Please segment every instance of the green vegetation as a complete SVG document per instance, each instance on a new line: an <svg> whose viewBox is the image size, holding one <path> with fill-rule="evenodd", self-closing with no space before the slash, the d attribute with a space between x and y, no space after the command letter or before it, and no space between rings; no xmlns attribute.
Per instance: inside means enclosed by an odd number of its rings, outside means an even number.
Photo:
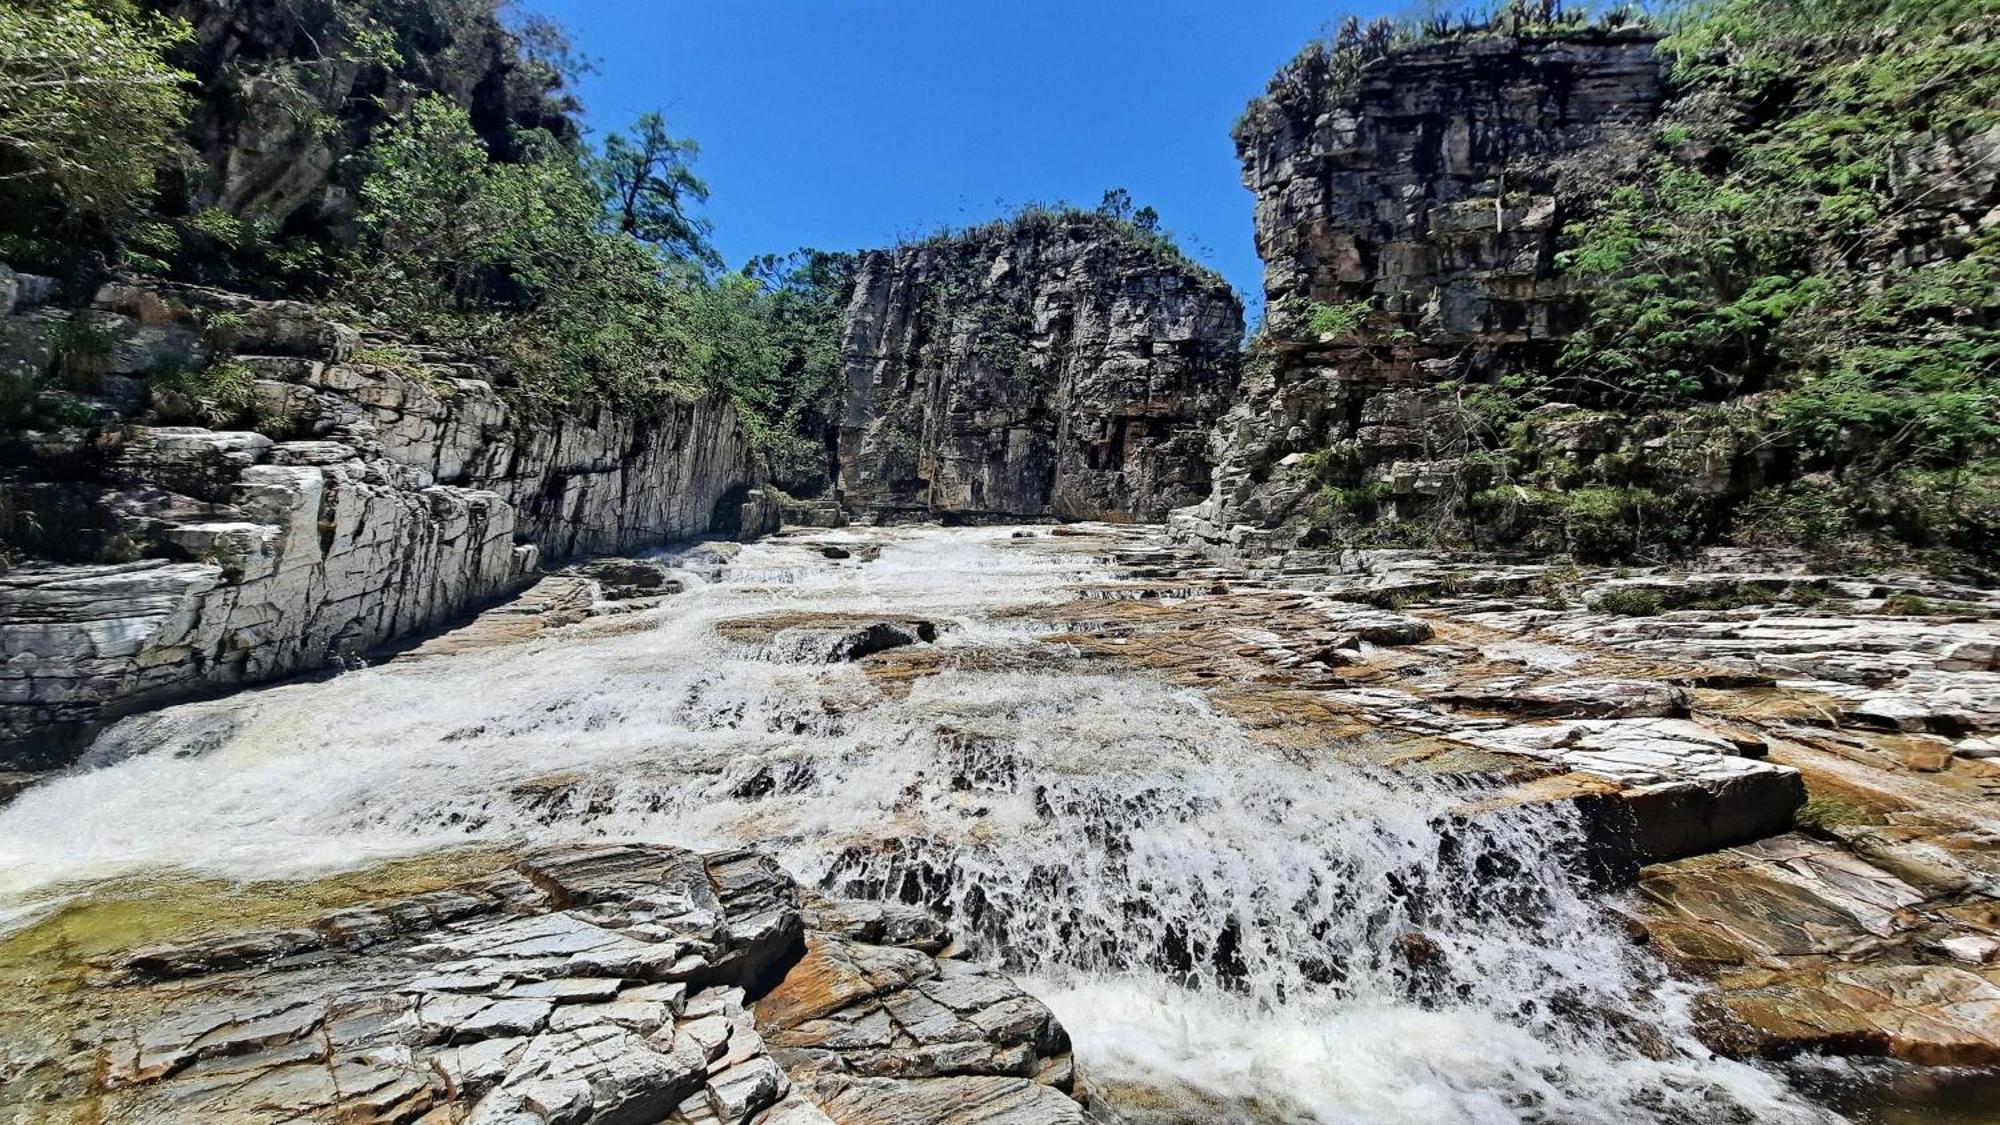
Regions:
<svg viewBox="0 0 2000 1125"><path fill-rule="evenodd" d="M1622 616L1637 617L1657 616L1664 610L1664 598L1659 590L1641 587L1622 587L1605 591L1596 602L1596 608L1604 612Z"/></svg>
<svg viewBox="0 0 2000 1125"><path fill-rule="evenodd" d="M152 383L158 390L187 399L186 413L208 425L228 425L250 418L254 401L255 372L239 360L225 358L206 366L175 369L155 375Z"/></svg>
<svg viewBox="0 0 2000 1125"><path fill-rule="evenodd" d="M691 213L690 204L707 202L710 188L692 170L700 149L695 141L670 135L660 114L648 112L635 121L632 138L618 133L608 137L596 165L616 231L655 246L670 259L698 261L714 269L723 264L709 241L713 224Z"/></svg>
<svg viewBox="0 0 2000 1125"><path fill-rule="evenodd" d="M699 148L650 112L594 150L579 143L565 82L580 70L561 32L543 20L519 19L496 40L496 0L276 0L256 17L269 40L253 51L221 50L178 21L143 14L132 0L29 0L0 9L0 259L88 280L106 269L134 270L336 303L361 323L494 361L498 379L517 399L556 406L608 401L632 404L720 391L734 400L782 477L813 488L824 397L836 379L837 325L848 273L842 256L808 252L725 273L699 210L709 190L693 169ZM214 194L183 135L195 110L225 120L258 120L292 144L350 153L333 174L356 200L351 223L331 231L285 222L288 217L183 204ZM55 380L6 376L0 409L7 427L85 422L68 391L92 393L108 349L82 318L57 332ZM204 348L221 361L156 373L157 388L196 404L191 417L243 417L249 405L246 371L226 358L237 331L223 319L204 326ZM349 70L362 74L357 86L418 94L450 75L502 74L504 90L475 94L515 115L500 124L443 95L339 100ZM378 345L360 358L429 382L428 368L394 345ZM514 54L499 71L485 71L494 43ZM391 118L380 106L399 102L409 107Z"/></svg>
<svg viewBox="0 0 2000 1125"><path fill-rule="evenodd" d="M2000 233L1981 218L1980 139L2000 122L2000 12L1987 0L1677 0L1651 6L1669 64L1669 99L1634 172L1571 169L1566 190L1583 208L1565 227L1557 266L1582 298L1583 329L1544 353L1521 347L1497 374L1403 391L1381 433L1420 474L1421 489L1384 498L1365 491L1373 466L1350 450L1320 450L1303 466L1318 491L1321 534L1354 543L1525 547L1586 557L1662 559L1708 542L1810 550L1854 567L1917 553L1935 564L1991 568L2000 552ZM1619 10L1592 20L1562 4L1503 3L1455 16L1442 3L1399 24L1348 22L1281 72L1242 126L1241 138L1315 119L1381 57L1433 40L1488 35L1567 35L1637 19ZM1375 348L1412 339L1413 319L1376 312L1366 301L1299 302L1273 311L1276 330L1295 345Z"/></svg>
<svg viewBox="0 0 2000 1125"><path fill-rule="evenodd" d="M90 241L131 231L151 200L158 168L180 158L192 76L168 62L169 55L192 38L185 22L142 13L127 0L12 0L0 10L0 253L47 252L69 240Z"/></svg>
<svg viewBox="0 0 2000 1125"><path fill-rule="evenodd" d="M1794 813L1794 823L1800 829L1824 831L1833 828L1883 824L1883 817L1878 813L1846 799L1834 796L1812 796Z"/></svg>
<svg viewBox="0 0 2000 1125"><path fill-rule="evenodd" d="M519 138L520 162L493 161L462 108L432 97L383 130L369 150L358 218L362 241L343 272L341 292L378 322L456 349L503 358L515 392L552 403L646 400L719 390L734 399L780 479L808 489L822 483L824 454L812 448L824 421L823 400L837 378L838 321L849 275L845 257L816 251L760 259L741 272L715 274L708 223L687 210L708 193L691 169L695 146L670 135L656 113L641 117L632 136L609 137L602 156L588 158L550 136Z"/></svg>
<svg viewBox="0 0 2000 1125"><path fill-rule="evenodd" d="M1682 96L1658 131L1658 148L1638 182L1619 187L1578 230L1565 267L1597 286L1587 329L1570 342L1553 393L1589 388L1624 408L1669 409L1756 392L1758 445L1794 451L1801 471L1824 474L1813 489L1778 488L1751 498L1736 523L1743 541L1825 544L1868 530L1991 556L1997 551L1994 458L2000 450L2000 230L1958 230L1918 154L1947 152L2000 121L2000 10L1981 0L1696 0L1673 14L1665 43Z"/></svg>
<svg viewBox="0 0 2000 1125"><path fill-rule="evenodd" d="M1349 340L1363 324L1374 310L1372 303L1364 300L1338 305L1330 305L1314 302L1307 305L1304 311L1304 319L1307 331L1313 336L1324 342L1337 342Z"/></svg>

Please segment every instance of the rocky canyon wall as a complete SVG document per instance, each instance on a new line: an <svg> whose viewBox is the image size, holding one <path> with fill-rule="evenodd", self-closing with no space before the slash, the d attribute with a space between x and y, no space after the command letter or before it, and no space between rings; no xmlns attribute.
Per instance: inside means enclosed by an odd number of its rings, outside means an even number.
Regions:
<svg viewBox="0 0 2000 1125"><path fill-rule="evenodd" d="M1309 531L1306 508L1321 486L1326 450L1349 461L1346 482L1412 498L1456 480L1452 458L1464 452L1455 394L1432 389L1545 367L1578 322L1577 292L1555 266L1563 228L1579 202L1637 164L1663 97L1663 66L1648 32L1594 30L1547 36L1484 35L1445 39L1398 51L1347 76L1310 53L1278 77L1268 95L1254 102L1235 133L1245 184L1256 194L1255 227L1272 327L1245 372L1245 386L1219 430L1214 494L1175 521L1180 534L1213 550L1244 555L1296 546ZM1314 303L1348 322L1318 332L1304 324Z"/></svg>
<svg viewBox="0 0 2000 1125"><path fill-rule="evenodd" d="M847 511L862 518L1053 518L1151 521L1208 493L1206 433L1235 390L1242 307L1224 281L1175 254L1163 240L1104 215L1032 212L1017 220L862 257L844 326L838 432L838 491Z"/></svg>
<svg viewBox="0 0 2000 1125"><path fill-rule="evenodd" d="M718 530L753 535L771 518L754 485L752 450L732 405L718 397L631 411L535 409L501 392L482 363L358 333L297 302L256 302L206 289L104 286L83 310L34 305L44 286L12 277L0 326L0 363L59 372L68 388L40 412L72 423L9 437L0 489L0 533L24 559L0 576L0 766L52 766L102 720L161 701L321 668L443 622L513 587L546 559L637 548ZM198 386L185 380L189 370L224 371Z"/></svg>
<svg viewBox="0 0 2000 1125"><path fill-rule="evenodd" d="M476 128L498 156L512 155L519 130L544 130L558 137L575 136L574 103L562 92L560 72L500 23L498 5L485 0L424 0L414 3L325 3L320 0L147 0L141 5L187 22L192 37L179 60L199 81L187 137L195 159L165 186L171 210L192 214L210 209L253 223L267 236L338 232L352 217L360 168L355 160L378 128L427 95L441 96L468 110Z"/></svg>

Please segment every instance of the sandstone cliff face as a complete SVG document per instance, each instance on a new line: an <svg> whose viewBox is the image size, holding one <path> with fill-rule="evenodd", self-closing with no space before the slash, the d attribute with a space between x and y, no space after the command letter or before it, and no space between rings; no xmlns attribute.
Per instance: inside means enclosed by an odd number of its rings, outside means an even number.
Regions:
<svg viewBox="0 0 2000 1125"><path fill-rule="evenodd" d="M757 534L770 518L753 489L752 449L731 405L717 397L634 414L608 410L527 413L496 391L480 366L362 338L301 304L255 302L202 290L155 292L107 285L90 310L23 309L3 321L7 363L54 363L52 339L82 317L108 345L76 410L96 413L91 423L19 438L4 486L6 536L43 558L0 574L0 764L50 766L99 721L165 699L317 669L436 625L514 587L543 560L645 546L713 531ZM163 368L202 359L212 337L195 326L227 315L258 430L127 424L123 416L150 401L153 416L187 410L164 380Z"/></svg>
<svg viewBox="0 0 2000 1125"><path fill-rule="evenodd" d="M1144 236L1100 215L1038 215L953 237L863 256L845 324L837 483L845 507L865 517L1042 517L1149 521L1208 492L1205 433L1234 391L1242 309L1224 282L1152 245Z"/></svg>
<svg viewBox="0 0 2000 1125"><path fill-rule="evenodd" d="M1662 69L1649 34L1595 30L1551 36L1480 36L1423 44L1375 61L1346 89L1325 74L1295 74L1251 107L1236 136L1246 184L1256 195L1256 231L1274 332L1266 357L1248 365L1242 395L1219 428L1215 493L1175 522L1183 536L1232 554L1292 546L1300 537L1301 508L1318 487L1301 464L1303 456L1350 442L1356 481L1402 476L1412 497L1452 468L1432 465L1462 451L1451 398L1425 389L1448 380L1479 380L1544 365L1578 322L1576 298L1554 267L1559 238L1577 203L1643 156L1662 96ZM1372 310L1350 330L1321 340L1297 323L1303 303Z"/></svg>

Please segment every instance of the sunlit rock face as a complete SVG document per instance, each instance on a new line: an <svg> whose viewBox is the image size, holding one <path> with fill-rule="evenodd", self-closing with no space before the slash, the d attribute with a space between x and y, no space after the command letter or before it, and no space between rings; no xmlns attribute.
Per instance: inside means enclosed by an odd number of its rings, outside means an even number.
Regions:
<svg viewBox="0 0 2000 1125"><path fill-rule="evenodd" d="M1369 65L1346 86L1324 69L1294 66L1249 110L1235 134L1245 183L1256 195L1256 233L1269 309L1280 325L1303 301L1350 307L1366 301L1376 312L1336 338L1309 340L1302 327L1274 333L1269 356L1246 366L1243 392L1219 428L1214 494L1181 522L1184 535L1213 549L1244 553L1296 543L1292 520L1318 489L1297 458L1351 440L1362 467L1407 465L1394 490L1419 501L1454 478L1451 396L1432 396L1433 384L1543 368L1578 322L1575 296L1555 268L1558 240L1575 207L1648 150L1649 129L1662 100L1662 67L1647 33L1594 31L1550 37L1481 36L1445 40L1401 50Z"/></svg>
<svg viewBox="0 0 2000 1125"><path fill-rule="evenodd" d="M107 285L86 310L23 308L0 320L0 342L31 343L77 315L115 342L91 397L78 399L93 422L13 440L5 480L7 540L40 560L0 574L0 769L58 766L101 719L199 691L255 683L351 660L381 644L433 628L524 582L541 562L652 546L713 531L752 536L776 520L758 501L750 443L731 404L718 397L639 410L530 408L495 389L493 372L475 360L369 339L297 302L261 302L205 290ZM239 324L231 362L246 373L250 406L224 426L130 424L141 418L198 423L212 420L156 376L169 364L207 362L202 325L226 314ZM22 363L54 363L46 353L14 345Z"/></svg>
<svg viewBox="0 0 2000 1125"><path fill-rule="evenodd" d="M839 490L849 511L870 517L1030 517L1154 521L1208 493L1207 433L1234 391L1243 311L1225 282L1136 231L1101 216L1033 214L1011 223L863 256L846 322L839 438Z"/></svg>
<svg viewBox="0 0 2000 1125"><path fill-rule="evenodd" d="M7 1102L49 1121L89 1102L118 1120L253 1123L281 1120L662 1123L666 1125L951 1120L939 1108L981 1104L987 1121L1023 1125L1080 1125L1067 1035L1046 1007L988 968L935 957L949 939L938 923L914 908L832 901L800 890L767 858L746 850L699 855L668 847L619 844L542 849L512 866L430 891L359 905L282 930L211 936L147 947L107 961L88 1002L51 1014L31 1001L10 1025L13 1058L34 1060L0 1080Z"/></svg>

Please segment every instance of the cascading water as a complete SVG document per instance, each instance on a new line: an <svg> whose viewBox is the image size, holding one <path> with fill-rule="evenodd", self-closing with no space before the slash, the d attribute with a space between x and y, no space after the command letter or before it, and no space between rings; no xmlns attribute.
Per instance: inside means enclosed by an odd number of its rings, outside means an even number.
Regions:
<svg viewBox="0 0 2000 1125"><path fill-rule="evenodd" d="M751 842L772 851L801 878L840 893L923 902L945 915L971 950L1020 972L1068 1025L1107 1116L1124 1119L1379 1122L1821 1121L1765 1071L1711 1057L1692 1038L1687 992L1650 962L1564 863L1582 841L1560 809L1517 809L1464 822L1443 815L1460 794L1257 743L1194 693L1095 665L1083 670L1038 640L1033 608L1065 599L1072 583L1109 577L1087 559L990 529L879 532L880 560L834 564L783 541L749 547L726 573L611 631L369 669L131 719L100 738L92 768L30 792L0 815L0 896L16 911L57 895L88 893L89 878L169 867L239 878L302 876L466 842L631 837L708 848ZM731 641L718 622L779 611L916 616L940 623L946 669L900 687L875 683L859 666L796 663L808 645Z"/></svg>

